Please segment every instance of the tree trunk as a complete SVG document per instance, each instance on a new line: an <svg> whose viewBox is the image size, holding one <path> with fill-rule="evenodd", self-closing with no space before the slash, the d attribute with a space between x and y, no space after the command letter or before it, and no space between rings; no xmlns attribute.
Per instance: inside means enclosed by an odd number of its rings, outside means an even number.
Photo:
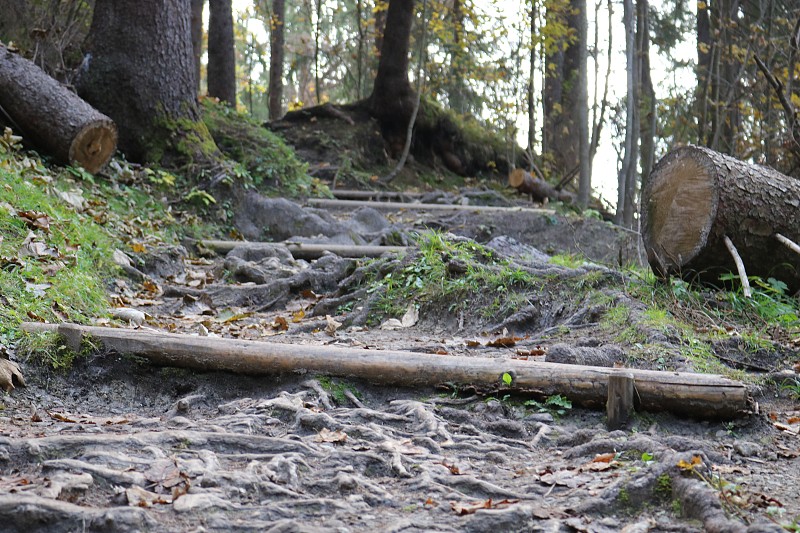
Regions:
<svg viewBox="0 0 800 533"><path fill-rule="evenodd" d="M633 221L633 206L636 187L638 152L638 136L639 132L637 116L638 106L636 95L637 83L637 58L635 42L635 18L633 0L623 0L624 15L623 15L626 34L626 72L627 76L626 91L626 109L625 148L622 166L618 180L618 199L616 208L615 223L631 228Z"/></svg>
<svg viewBox="0 0 800 533"><path fill-rule="evenodd" d="M676 275L685 279L713 283L718 282L720 274L736 271L735 264L724 243L724 237L729 237L737 249L748 274L765 278L772 277L785 281L792 292L800 290L800 255L781 243L775 235L779 234L797 243L800 239L800 181L786 176L768 167L748 164L703 147L687 146L670 152L656 166L642 195L642 235L649 262L654 272L661 277Z"/></svg>
<svg viewBox="0 0 800 533"><path fill-rule="evenodd" d="M173 168L189 164L203 166L216 164L221 157L206 127L199 118L190 25L190 0L97 0L88 41L88 48L92 56L89 67L79 80L79 92L85 99L114 120L119 128L119 146L131 161L154 162Z"/></svg>
<svg viewBox="0 0 800 533"><path fill-rule="evenodd" d="M408 124L416 102L416 96L408 78L410 38L415 4L415 0L391 0L389 4L378 71L369 103L372 114L381 124L384 136L391 146L399 143L401 148L404 143Z"/></svg>
<svg viewBox="0 0 800 533"><path fill-rule="evenodd" d="M577 17L578 35L576 46L578 50L577 82L575 90L575 119L576 129L575 134L578 138L579 184L578 203L582 209L588 206L591 193L591 167L590 160L588 112L588 81L587 77L588 57L588 23L587 4L586 0L575 0L574 9L578 11L575 15Z"/></svg>
<svg viewBox="0 0 800 533"><path fill-rule="evenodd" d="M529 194L534 201L542 203L548 200L557 201L562 201L570 204L574 199L573 195L565 191L558 191L551 185L545 181L534 176L522 169L518 168L512 171L508 177L508 184L522 194Z"/></svg>
<svg viewBox="0 0 800 533"><path fill-rule="evenodd" d="M285 6L285 0L273 0L273 10L270 28L270 51L269 94L269 117L271 121L278 120L282 115L283 74L284 52Z"/></svg>
<svg viewBox="0 0 800 533"><path fill-rule="evenodd" d="M580 142L577 128L578 116L578 83L580 63L580 53L578 44L570 44L564 35L555 52L545 54L545 73L543 97L544 101L543 154L545 161L552 161L551 173L562 176L572 173L579 167ZM580 31L580 15L575 6L575 0L571 0L564 13L564 8L548 6L547 23L568 28L577 35ZM558 28L553 32L563 31Z"/></svg>
<svg viewBox="0 0 800 533"><path fill-rule="evenodd" d="M208 95L217 98L231 107L236 107L236 67L233 28L232 0L209 0L208 58L207 77Z"/></svg>
<svg viewBox="0 0 800 533"><path fill-rule="evenodd" d="M77 163L91 173L96 173L114 154L117 144L117 128L111 119L96 110L79 97L61 85L33 63L0 45L0 106L9 116L17 133L43 151L68 164Z"/></svg>
<svg viewBox="0 0 800 533"><path fill-rule="evenodd" d="M657 122L656 111L656 98L650 72L650 41L649 0L637 0L637 48L639 56L638 82L640 129L640 163L642 175L642 188L654 164L656 126Z"/></svg>
<svg viewBox="0 0 800 533"><path fill-rule="evenodd" d="M194 64L196 83L196 89L199 94L201 82L201 61L203 45L203 13L205 0L191 0L191 26L192 46L195 65Z"/></svg>

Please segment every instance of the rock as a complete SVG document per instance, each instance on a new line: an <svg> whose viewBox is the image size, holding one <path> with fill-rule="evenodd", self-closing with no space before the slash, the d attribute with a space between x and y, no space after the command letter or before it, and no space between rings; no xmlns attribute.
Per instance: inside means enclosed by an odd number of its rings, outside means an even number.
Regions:
<svg viewBox="0 0 800 533"><path fill-rule="evenodd" d="M173 503L173 507L176 512L183 513L204 511L212 508L229 509L233 509L237 506L215 495L206 493L192 493L186 494L176 499Z"/></svg>

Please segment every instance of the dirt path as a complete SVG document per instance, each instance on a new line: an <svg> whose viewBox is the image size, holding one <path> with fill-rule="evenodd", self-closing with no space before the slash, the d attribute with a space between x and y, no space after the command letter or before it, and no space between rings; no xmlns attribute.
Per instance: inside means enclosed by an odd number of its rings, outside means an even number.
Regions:
<svg viewBox="0 0 800 533"><path fill-rule="evenodd" d="M753 391L760 413L729 422L699 422L665 414L639 413L626 430L607 432L603 413L553 405L525 405L523 399L476 395L468 389L409 390L302 374L258 378L154 367L126 355L99 354L80 360L66 376L23 364L29 386L5 397L0 419L0 531L268 531L272 532L353 531L782 531L800 517L800 440L792 406L769 391ZM411 327L384 330L372 310L359 309L370 296L351 284L362 263L327 256L310 263L298 261L271 246L260 251L236 250L225 257L183 255L181 250L151 255L141 267L157 286L122 280L116 286L115 302L150 313L142 328L292 343L409 350L429 353L511 357L522 351L541 360L543 353L617 360L627 347L599 325L598 312L557 292L543 290L507 318L479 315L477 301L457 312L421 305L419 318ZM637 256L635 242L603 223L552 215L427 214L411 211L386 214L385 223L359 214L306 212L343 226L356 217L364 241L400 239L410 231L437 227L491 245L503 255L503 235L548 253L577 251L608 263ZM611 306L625 298L617 274L601 266L555 267L530 254L513 259L532 271L547 268L551 279L591 272L601 279ZM514 347L490 347L486 342L501 335L504 326L520 337ZM409 264L413 259L386 259L386 270ZM664 354L676 353L664 337Z"/></svg>

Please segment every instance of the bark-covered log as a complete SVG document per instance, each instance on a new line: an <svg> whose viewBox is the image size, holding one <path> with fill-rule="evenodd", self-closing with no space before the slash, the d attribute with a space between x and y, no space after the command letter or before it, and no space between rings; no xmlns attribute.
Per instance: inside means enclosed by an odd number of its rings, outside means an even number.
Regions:
<svg viewBox="0 0 800 533"><path fill-rule="evenodd" d="M91 173L95 173L106 164L115 152L117 143L117 128L112 120L96 110L78 96L64 87L34 64L0 45L0 105L14 123L16 132L45 153L54 157L64 163L77 163Z"/></svg>
<svg viewBox="0 0 800 533"><path fill-rule="evenodd" d="M742 383L712 375L610 368L493 358L434 355L400 351L274 343L173 334L148 331L61 324L22 323L23 332L57 331L72 350L79 350L85 336L115 352L145 357L155 364L204 370L223 370L252 375L317 372L328 375L364 379L374 383L413 386L433 386L445 383L470 384L486 387L496 387L503 382L503 373L514 376L510 389L546 396L560 393L577 403L591 407L606 406L609 377L622 373L632 375L638 402L643 410L676 412L697 418L730 418L743 415L748 408L747 389Z"/></svg>
<svg viewBox="0 0 800 533"><path fill-rule="evenodd" d="M541 203L547 200L570 202L574 201L574 196L566 191L558 191L552 185L520 168L516 168L508 175L508 184L519 192L525 194L529 194L536 201Z"/></svg>
<svg viewBox="0 0 800 533"><path fill-rule="evenodd" d="M800 290L800 256L778 240L778 233L797 243L800 238L800 182L765 166L751 165L703 147L689 146L671 151L656 165L642 194L642 237L653 272L662 277L671 275L713 283L718 282L720 274L737 271L734 262L725 244L725 236L729 237L742 259L748 275L777 278L787 283L791 291Z"/></svg>

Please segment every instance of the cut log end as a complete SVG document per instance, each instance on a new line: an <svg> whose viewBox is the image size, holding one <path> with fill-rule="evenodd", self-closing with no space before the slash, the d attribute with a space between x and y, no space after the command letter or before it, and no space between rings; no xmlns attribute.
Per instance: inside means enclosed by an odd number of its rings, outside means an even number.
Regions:
<svg viewBox="0 0 800 533"><path fill-rule="evenodd" d="M694 258L705 245L715 219L719 199L716 170L705 158L703 153L689 149L679 149L663 159L652 172L643 198L648 199L643 208L646 245L649 253L655 254L659 269L670 271L678 270Z"/></svg>
<svg viewBox="0 0 800 533"><path fill-rule="evenodd" d="M77 163L89 172L93 174L97 172L108 162L115 152L117 144L117 127L111 119L99 119L86 124L74 138L69 149L69 163Z"/></svg>

